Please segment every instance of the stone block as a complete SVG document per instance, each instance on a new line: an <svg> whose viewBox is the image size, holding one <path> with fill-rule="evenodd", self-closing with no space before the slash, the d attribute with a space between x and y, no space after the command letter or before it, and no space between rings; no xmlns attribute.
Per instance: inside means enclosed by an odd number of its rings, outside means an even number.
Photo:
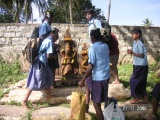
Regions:
<svg viewBox="0 0 160 120"><path fill-rule="evenodd" d="M27 43L27 39L25 38L12 38L12 45L25 45ZM23 39L24 39L24 40L23 41Z"/></svg>
<svg viewBox="0 0 160 120"><path fill-rule="evenodd" d="M123 100L129 98L131 96L130 91L130 90L124 87L123 84L109 84L108 95L108 97L113 97L117 99L118 100Z"/></svg>
<svg viewBox="0 0 160 120"><path fill-rule="evenodd" d="M5 39L6 38L0 38L0 45L5 45L5 41L6 43Z"/></svg>
<svg viewBox="0 0 160 120"><path fill-rule="evenodd" d="M151 41L153 39L150 38L150 34L148 34L144 33L143 35L143 39L145 39L147 41Z"/></svg>
<svg viewBox="0 0 160 120"><path fill-rule="evenodd" d="M17 30L17 31L21 32L25 32L25 30L26 26L19 26Z"/></svg>
<svg viewBox="0 0 160 120"><path fill-rule="evenodd" d="M3 30L0 30L0 37L3 37Z"/></svg>
<svg viewBox="0 0 160 120"><path fill-rule="evenodd" d="M21 32L16 32L15 35L15 37L22 37L22 36Z"/></svg>
<svg viewBox="0 0 160 120"><path fill-rule="evenodd" d="M4 32L4 37L15 37L15 32Z"/></svg>

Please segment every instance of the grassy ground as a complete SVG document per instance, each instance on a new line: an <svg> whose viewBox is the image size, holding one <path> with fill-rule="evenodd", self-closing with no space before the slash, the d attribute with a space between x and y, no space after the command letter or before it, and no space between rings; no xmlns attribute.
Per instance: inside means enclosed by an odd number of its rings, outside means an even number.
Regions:
<svg viewBox="0 0 160 120"><path fill-rule="evenodd" d="M118 66L118 70L120 79L120 83L121 81L125 87L129 89L130 89L129 83L131 75L132 75L133 69L133 65L131 64L123 64L125 65ZM156 83L160 82L160 77L156 76L155 71L157 70L156 66L157 68L157 63L155 63L150 65L149 66L149 71L147 81L147 90L149 98L151 99L151 94L150 94L153 88Z"/></svg>
<svg viewBox="0 0 160 120"><path fill-rule="evenodd" d="M20 80L21 80L27 77L27 73L22 72L20 68L20 65L18 61L14 61L13 63L8 63L4 62L1 58L0 60L0 98L4 96L3 95L8 92L9 92L9 90L8 86L11 84L13 84L19 81Z"/></svg>

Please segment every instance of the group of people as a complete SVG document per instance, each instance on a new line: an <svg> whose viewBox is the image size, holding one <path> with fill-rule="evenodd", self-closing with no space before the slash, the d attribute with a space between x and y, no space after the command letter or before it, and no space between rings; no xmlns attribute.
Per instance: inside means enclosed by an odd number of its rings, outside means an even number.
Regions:
<svg viewBox="0 0 160 120"><path fill-rule="evenodd" d="M27 83L27 91L23 100L21 103L24 108L29 109L30 109L27 103L29 97L33 90L45 90L47 96L46 97L48 100L51 96L52 97L50 93L51 92L51 88L55 86L55 80L54 82L55 74L55 69L60 67L59 66L57 52L56 45L55 47L55 43L58 39L59 37L58 32L60 31L56 28L51 29L51 23L54 17L54 15L52 12L48 11L45 14L45 16L42 24L40 25L39 30L39 40L40 38L42 42L39 49L39 53L37 58L31 65L29 71Z"/></svg>
<svg viewBox="0 0 160 120"><path fill-rule="evenodd" d="M110 78L110 63L112 66L115 78L115 80L111 83L116 84L120 84L117 67L118 59L119 55L118 42L115 35L111 32L111 39L109 45L103 43L103 38L101 34L100 29L102 28L101 23L99 20L95 19L94 14L95 13L93 9L86 9L85 13L86 17L89 21L89 33L91 42L88 54L89 59L88 60L88 68L82 79L77 85L82 86L84 83L86 87L86 112L88 112L89 107L90 95L91 93L91 96L98 120L104 120L104 119L101 107L101 103L105 101L105 105L107 105L108 99L108 85ZM127 50L127 53L132 55L133 57L133 71L132 75L130 79L130 86L131 96L134 98L129 102L132 104L142 103L144 104L148 103L148 96L146 91L147 81L148 69L148 65L146 49L143 42L141 29L137 28L136 28L131 31L133 40L134 40L132 50L130 49ZM149 114L143 113L142 116L147 119L152 120L156 119L157 117L158 104L160 93L160 83L157 83L153 89L152 94L153 99L152 102L153 107L152 114Z"/></svg>
<svg viewBox="0 0 160 120"><path fill-rule="evenodd" d="M110 46L102 42L103 38L100 30L102 26L100 21L94 17L95 13L93 9L85 9L85 15L89 22L89 27L90 45L88 55L89 59L88 60L88 67L81 81L77 82L79 86L83 86L85 83L86 93L86 112L88 112L90 99L90 93L98 120L104 120L104 119L101 107L102 102L108 103L108 86L110 78L110 65L111 63L114 73L115 79L112 84L120 84L118 73L117 66L119 55L118 42L116 37L112 32L111 35ZM50 96L50 90L54 83L55 70L59 65L57 60L57 55L55 51L54 42L56 42L58 38L58 29L51 29L50 25L52 20L54 17L53 13L49 12L46 12L44 21L41 25L39 29L39 38L43 40L41 45L39 51L38 59L32 63L30 68L29 73L27 84L28 89L24 99L21 103L24 108L29 109L27 102L32 90L39 90L46 89L48 97ZM131 104L142 103L148 103L148 98L146 90L147 83L148 67L147 55L145 47L142 38L142 31L138 28L136 28L131 31L133 40L134 40L133 45L133 49L127 49L127 53L133 55L133 73L130 79L130 84L131 94L133 98L130 102ZM153 118L153 119L157 117L157 113L159 97L160 93L160 82L155 87L152 92L153 98L153 112L147 117ZM42 77L37 75L37 69L40 67L45 67L46 71L47 71L47 76L46 80L41 79L40 81L37 81L36 77ZM56 65L49 64L55 61ZM147 115L144 114L142 115L146 117ZM41 74L46 74L42 72ZM143 100L140 99L143 98Z"/></svg>

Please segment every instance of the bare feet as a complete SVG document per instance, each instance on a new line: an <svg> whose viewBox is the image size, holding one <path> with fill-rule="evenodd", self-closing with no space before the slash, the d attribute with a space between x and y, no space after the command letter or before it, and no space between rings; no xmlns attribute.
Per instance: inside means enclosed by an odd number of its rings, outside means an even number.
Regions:
<svg viewBox="0 0 160 120"><path fill-rule="evenodd" d="M135 98L131 100L130 101L131 104L136 104L140 103L140 99L138 98Z"/></svg>
<svg viewBox="0 0 160 120"><path fill-rule="evenodd" d="M28 106L26 101L22 101L21 104L25 109L30 110L29 106Z"/></svg>
<svg viewBox="0 0 160 120"><path fill-rule="evenodd" d="M116 81L114 81L110 84L120 84L120 82L115 80Z"/></svg>

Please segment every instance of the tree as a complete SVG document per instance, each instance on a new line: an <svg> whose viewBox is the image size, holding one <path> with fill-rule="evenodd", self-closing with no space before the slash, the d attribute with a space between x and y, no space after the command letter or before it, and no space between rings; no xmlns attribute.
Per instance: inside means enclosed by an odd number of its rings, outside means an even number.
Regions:
<svg viewBox="0 0 160 120"><path fill-rule="evenodd" d="M109 24L110 14L111 4L111 0L108 0L108 14L107 21Z"/></svg>
<svg viewBox="0 0 160 120"><path fill-rule="evenodd" d="M13 21L13 15L8 12L5 8L1 6L0 9L0 23L12 23Z"/></svg>
<svg viewBox="0 0 160 120"><path fill-rule="evenodd" d="M102 15L100 15L101 13L101 9L95 9L95 8L90 1L91 0L74 0L70 1L62 0L53 0L48 3L49 7L50 10L54 12L55 16L54 18L54 22L61 23L72 23L70 24L75 23L73 24L82 23L86 23L87 21L84 15L84 12L87 7L92 8L90 7L94 8L96 11L97 17L102 18L106 18ZM71 3L72 5L72 10L71 7Z"/></svg>
<svg viewBox="0 0 160 120"><path fill-rule="evenodd" d="M21 22L22 19L20 18L25 18L25 22L29 22L27 21L32 18L33 11L32 6L32 4L35 4L36 8L37 6L40 14L40 17L47 9L48 8L46 0L0 0L0 7L2 7L2 6L9 11L10 14L13 14L13 17L14 21L18 23ZM49 1L51 0L47 0Z"/></svg>
<svg viewBox="0 0 160 120"><path fill-rule="evenodd" d="M71 18L73 18L72 9L72 0L69 0L70 4L69 7L70 5L70 23L72 24L73 23L73 19Z"/></svg>
<svg viewBox="0 0 160 120"><path fill-rule="evenodd" d="M151 21L147 18L142 22L144 23L143 26L147 28L153 25L152 22L153 21Z"/></svg>

